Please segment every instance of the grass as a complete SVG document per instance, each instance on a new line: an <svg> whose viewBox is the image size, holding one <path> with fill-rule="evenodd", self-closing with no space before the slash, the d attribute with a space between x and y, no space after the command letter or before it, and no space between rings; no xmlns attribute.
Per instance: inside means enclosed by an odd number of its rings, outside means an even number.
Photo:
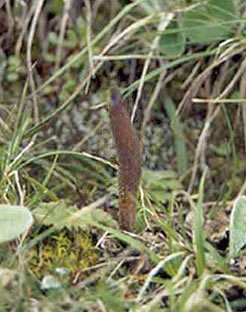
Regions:
<svg viewBox="0 0 246 312"><path fill-rule="evenodd" d="M246 311L245 291L246 287L243 241L234 259L229 256L229 228L232 206L238 196L245 194L245 153L246 149L245 104L245 1L226 0L222 2L214 0L200 1L116 0L107 2L93 1L46 1L33 2L4 0L0 5L0 178L0 204L26 206L35 218L31 228L13 241L0 243L0 311L143 311L217 312ZM117 219L118 192L117 187L117 157L108 120L107 107L109 86L116 83L121 90L144 146L144 159L142 179L139 194L136 225L133 233L123 232L118 228ZM20 219L6 220L1 215L0 242L2 229L15 229ZM240 229L245 237L243 221ZM233 213L240 219L240 213Z"/></svg>

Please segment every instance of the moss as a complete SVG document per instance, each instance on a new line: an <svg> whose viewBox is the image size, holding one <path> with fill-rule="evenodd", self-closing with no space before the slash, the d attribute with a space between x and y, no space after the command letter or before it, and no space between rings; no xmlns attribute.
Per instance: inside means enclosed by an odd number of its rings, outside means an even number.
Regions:
<svg viewBox="0 0 246 312"><path fill-rule="evenodd" d="M98 262L99 258L98 252L93 243L91 236L89 232L75 231L69 231L64 229L54 234L31 250L31 257L29 262L32 272L39 277L43 276L43 275L54 272L57 268L62 267L68 269L70 273L70 277L72 278L84 269L94 265ZM79 275L83 277L83 274Z"/></svg>

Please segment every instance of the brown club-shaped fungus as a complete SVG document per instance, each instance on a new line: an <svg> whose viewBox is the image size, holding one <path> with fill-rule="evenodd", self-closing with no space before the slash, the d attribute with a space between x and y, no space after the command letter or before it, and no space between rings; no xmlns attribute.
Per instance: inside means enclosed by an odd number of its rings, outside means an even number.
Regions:
<svg viewBox="0 0 246 312"><path fill-rule="evenodd" d="M131 230L135 222L136 208L136 197L141 175L142 151L142 146L135 129L131 122L123 102L121 99L120 92L116 87L111 90L111 102L109 108L109 114L112 132L114 137L115 142L119 159L119 178L118 176L119 184L119 224L121 229L127 230Z"/></svg>

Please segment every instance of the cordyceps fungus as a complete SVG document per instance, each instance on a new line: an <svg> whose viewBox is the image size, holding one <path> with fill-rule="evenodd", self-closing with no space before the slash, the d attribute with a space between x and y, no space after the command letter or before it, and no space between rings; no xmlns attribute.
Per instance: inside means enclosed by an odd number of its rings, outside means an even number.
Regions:
<svg viewBox="0 0 246 312"><path fill-rule="evenodd" d="M119 159L119 175L118 179L119 183L119 224L121 229L127 230L131 230L135 222L136 208L136 197L141 175L142 151L142 145L138 137L135 129L131 122L123 102L121 99L120 92L116 87L111 90L111 102L109 108L109 114L111 125L111 127L115 142Z"/></svg>

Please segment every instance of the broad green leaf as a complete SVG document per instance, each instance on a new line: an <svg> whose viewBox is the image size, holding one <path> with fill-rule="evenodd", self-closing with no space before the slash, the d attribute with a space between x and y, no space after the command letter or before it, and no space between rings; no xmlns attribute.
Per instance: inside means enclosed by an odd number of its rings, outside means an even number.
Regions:
<svg viewBox="0 0 246 312"><path fill-rule="evenodd" d="M246 243L246 196L240 196L235 200L232 211L230 221L230 225L229 229L230 233L229 252L230 257L236 257L238 254L240 250Z"/></svg>
<svg viewBox="0 0 246 312"><path fill-rule="evenodd" d="M182 19L182 23L185 30L186 36L193 42L205 43L217 41L228 38L233 31L233 27L236 23L237 11L235 3L233 0L208 0L205 4L188 11L183 14Z"/></svg>
<svg viewBox="0 0 246 312"><path fill-rule="evenodd" d="M159 170L157 171L145 169L143 171L143 179L145 183L147 186L154 185L162 185L162 182L165 180L177 180L177 176L175 172L173 171L169 171Z"/></svg>
<svg viewBox="0 0 246 312"><path fill-rule="evenodd" d="M182 185L177 176L173 171L154 171L145 169L143 172L143 181L144 189L150 194L151 198L157 202L165 203L166 202L171 199L172 195L172 191L174 191L182 188Z"/></svg>
<svg viewBox="0 0 246 312"><path fill-rule="evenodd" d="M111 215L101 209L97 208L92 204L83 208L79 209L75 206L71 206L67 205L64 201L57 201L59 202L42 203L39 207L35 209L34 213L38 221L46 225L54 226L55 228L60 229L67 227L67 228L78 227L84 229L91 225L94 221L101 222L108 225L113 226L117 226L116 222Z"/></svg>
<svg viewBox="0 0 246 312"><path fill-rule="evenodd" d="M48 226L53 225L57 228L62 228L67 225L63 223L69 216L70 218L71 214L75 213L79 210L74 206L69 206L63 201L56 201L58 202L41 203L34 211L35 216L37 219L37 221L43 224Z"/></svg>
<svg viewBox="0 0 246 312"><path fill-rule="evenodd" d="M180 189L182 186L179 180L176 177L176 181L175 179L168 179L160 181L162 183L152 183L151 185L151 189L156 188L161 188L167 190L171 190L169 191Z"/></svg>
<svg viewBox="0 0 246 312"><path fill-rule="evenodd" d="M103 210L102 209L93 207L93 204L82 208L65 220L65 222L71 226L79 227L82 228L87 225L94 225L96 221L96 223L101 223L108 226L115 227L117 228L118 226L117 222L113 219L112 215L111 215Z"/></svg>
<svg viewBox="0 0 246 312"><path fill-rule="evenodd" d="M29 229L33 222L33 218L31 213L27 208L23 206L1 205L0 206L0 243L8 241L13 239L17 237L24 232Z"/></svg>
<svg viewBox="0 0 246 312"><path fill-rule="evenodd" d="M224 1L218 0L208 0L206 4L207 11L209 15L222 21L227 21L232 22L236 19L238 18L238 9L236 3L236 1L232 0L222 0ZM230 23L228 27L231 27Z"/></svg>
<svg viewBox="0 0 246 312"><path fill-rule="evenodd" d="M151 196L151 198L157 201L164 203L171 199L172 198L172 194L167 192L162 189L154 189L152 190L153 189L149 190L149 192Z"/></svg>
<svg viewBox="0 0 246 312"><path fill-rule="evenodd" d="M221 40L226 38L229 31L225 30L220 24L219 21L215 21L207 16L207 11L203 8L199 8L186 12L182 20L185 31L187 38L189 38L191 42L200 43L207 43Z"/></svg>
<svg viewBox="0 0 246 312"><path fill-rule="evenodd" d="M174 23L169 26L161 36L159 43L160 52L164 54L168 57L177 57L182 55L185 49L185 37L183 31Z"/></svg>

